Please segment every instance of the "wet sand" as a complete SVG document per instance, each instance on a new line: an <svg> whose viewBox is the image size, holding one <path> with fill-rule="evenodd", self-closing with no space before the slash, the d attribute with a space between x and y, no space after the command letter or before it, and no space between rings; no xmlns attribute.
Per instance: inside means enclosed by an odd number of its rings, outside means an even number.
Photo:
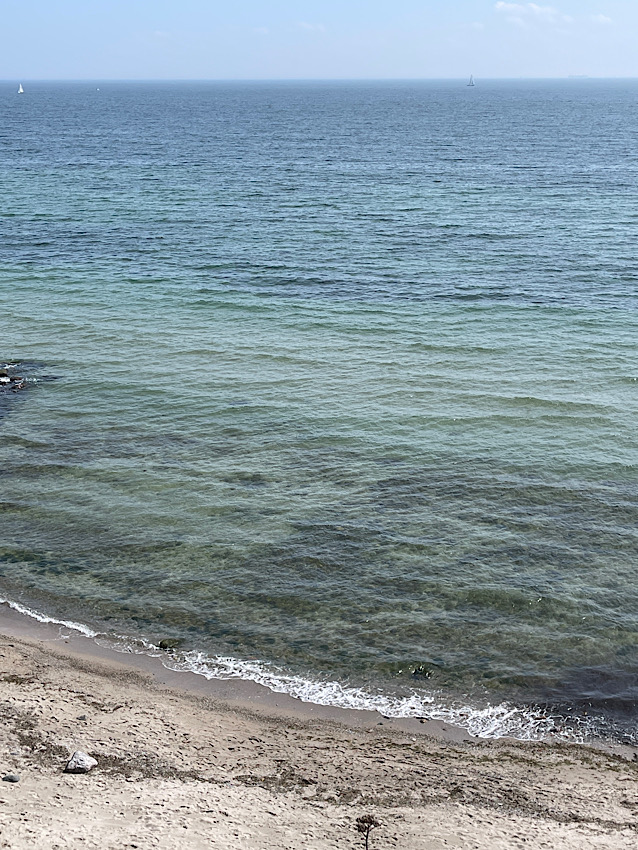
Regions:
<svg viewBox="0 0 638 850"><path fill-rule="evenodd" d="M0 847L23 848L274 848L363 848L356 818L372 813L381 825L371 833L370 850L386 848L635 848L638 843L638 760L630 747L598 749L576 745L477 740L445 724L387 720L372 712L358 712L311 706L245 682L209 682L195 675L168 671L156 658L116 653L57 626L34 623L0 606L0 702L4 720L0 733L0 773L20 775L19 783L0 782ZM76 749L92 755L99 764L87 775L64 774L65 763Z"/></svg>

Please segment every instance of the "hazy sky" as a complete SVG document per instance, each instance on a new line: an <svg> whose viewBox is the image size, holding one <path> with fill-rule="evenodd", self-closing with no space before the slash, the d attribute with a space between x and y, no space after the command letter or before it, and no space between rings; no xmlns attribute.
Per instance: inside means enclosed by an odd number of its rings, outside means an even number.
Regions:
<svg viewBox="0 0 638 850"><path fill-rule="evenodd" d="M45 0L2 0L0 7L0 78L14 80L45 79L98 79L372 78L491 77L591 75L589 76L638 76L638 0L557 0L556 4L483 0L251 0Z"/></svg>

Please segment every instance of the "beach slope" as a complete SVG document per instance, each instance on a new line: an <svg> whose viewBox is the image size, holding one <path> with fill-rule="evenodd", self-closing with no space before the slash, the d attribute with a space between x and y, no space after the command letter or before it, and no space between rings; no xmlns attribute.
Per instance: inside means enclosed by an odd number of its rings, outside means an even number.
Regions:
<svg viewBox="0 0 638 850"><path fill-rule="evenodd" d="M356 819L371 813L380 824L370 835L370 849L397 848L437 850L444 848L636 848L638 841L638 761L580 746L448 740L394 728L378 716L365 723L344 723L241 705L162 686L152 675L127 666L74 653L65 644L8 635L0 637L0 773L20 776L19 782L0 781L0 848L239 848L283 850L364 847L363 837L356 829ZM96 758L98 766L83 776L63 772L70 755L78 749Z"/></svg>

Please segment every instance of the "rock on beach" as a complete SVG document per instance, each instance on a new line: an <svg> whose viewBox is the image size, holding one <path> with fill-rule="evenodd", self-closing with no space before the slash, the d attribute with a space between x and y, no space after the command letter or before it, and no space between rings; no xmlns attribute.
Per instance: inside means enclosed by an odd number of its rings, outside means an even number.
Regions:
<svg viewBox="0 0 638 850"><path fill-rule="evenodd" d="M88 773L93 767L97 766L97 761L85 753L79 751L75 751L66 766L64 772L77 774Z"/></svg>

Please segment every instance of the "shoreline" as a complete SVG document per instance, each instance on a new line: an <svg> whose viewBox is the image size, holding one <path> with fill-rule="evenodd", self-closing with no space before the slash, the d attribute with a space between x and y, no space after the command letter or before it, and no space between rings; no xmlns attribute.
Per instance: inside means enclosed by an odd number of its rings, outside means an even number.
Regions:
<svg viewBox="0 0 638 850"><path fill-rule="evenodd" d="M234 671L227 676L210 674L210 666L215 666L214 658L193 666L168 650L162 650L152 645L136 650L134 638L128 646L126 636L97 633L90 627L80 622L59 620L0 596L0 631L9 628L14 635L62 643L72 652L86 657L125 665L151 674L156 683L195 693L308 718L313 717L363 725L375 721L414 734L426 734L455 741L470 740L510 740L553 743L579 744L622 755L638 753L638 743L622 742L598 735L577 737L572 730L560 727L567 719L537 712L532 706L523 707L503 702L482 710L465 704L462 710L447 708L444 703L421 703L419 714L392 714L392 701L388 698L388 709L339 704L338 698L352 694L372 703L385 702L385 697L346 688L338 683L316 682L324 691L337 690L329 696L335 701L317 701L305 694L299 696L284 687L285 678L263 676L243 675Z"/></svg>
<svg viewBox="0 0 638 850"><path fill-rule="evenodd" d="M442 850L447 847L510 850L514 848L633 848L638 834L638 760L629 747L622 755L575 744L455 738L455 731L415 722L416 728L374 714L312 706L248 683L209 682L193 674L176 674L163 668L158 659L116 653L82 638L66 637L58 629L38 623L37 636L25 618L0 616L0 705L5 722L0 729L0 762L3 773L20 775L19 783L0 782L0 847L23 848L222 848L284 850L305 846L316 850L363 847L355 819L370 813L382 824L371 836L371 849ZM89 774L77 776L63 773L65 762L76 749L89 753L98 763Z"/></svg>
<svg viewBox="0 0 638 850"><path fill-rule="evenodd" d="M164 665L162 657L144 653L124 652L98 643L95 639L55 623L43 623L19 612L3 602L0 606L0 634L7 636L50 643L77 657L90 661L99 661L119 668L132 669L151 676L154 684L159 687L176 689L185 693L223 700L230 705L303 720L318 719L342 723L358 728L367 728L379 724L413 734L426 735L448 741L480 740L462 728L443 721L388 717L377 712L351 708L344 708L307 702L286 693L278 693L252 680L207 678L202 675L186 670L174 670Z"/></svg>

